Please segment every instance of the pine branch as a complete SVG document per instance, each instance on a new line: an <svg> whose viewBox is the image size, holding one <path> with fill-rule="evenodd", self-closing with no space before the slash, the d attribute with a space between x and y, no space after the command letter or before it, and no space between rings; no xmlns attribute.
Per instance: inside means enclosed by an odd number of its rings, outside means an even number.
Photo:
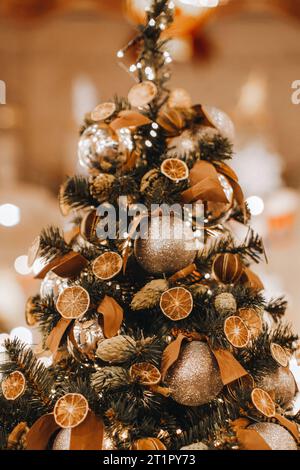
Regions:
<svg viewBox="0 0 300 470"><path fill-rule="evenodd" d="M64 241L63 235L58 227L53 226L49 226L48 228L43 229L40 235L40 256L48 261L52 260L54 258L65 254L71 251L70 246Z"/></svg>
<svg viewBox="0 0 300 470"><path fill-rule="evenodd" d="M8 359L0 366L1 372L6 375L16 370L18 370L22 372L26 378L26 396L32 407L37 407L50 410L52 402L52 395L51 391L54 384L55 378L35 356L30 348L18 339L14 339L5 341L5 348Z"/></svg>
<svg viewBox="0 0 300 470"><path fill-rule="evenodd" d="M47 296L43 298L39 295L35 295L31 300L31 312L39 324L42 332L45 339L61 318L61 316L56 310L54 298L50 296Z"/></svg>
<svg viewBox="0 0 300 470"><path fill-rule="evenodd" d="M277 322L279 321L281 317L285 314L287 307L287 302L285 298L284 297L280 297L276 299L272 299L267 303L266 303L264 307L267 312L272 316L274 321Z"/></svg>
<svg viewBox="0 0 300 470"><path fill-rule="evenodd" d="M79 175L68 178L62 187L62 190L59 196L60 202L62 204L73 209L80 209L92 206L97 207L98 203L93 197L90 192L88 179L84 177Z"/></svg>

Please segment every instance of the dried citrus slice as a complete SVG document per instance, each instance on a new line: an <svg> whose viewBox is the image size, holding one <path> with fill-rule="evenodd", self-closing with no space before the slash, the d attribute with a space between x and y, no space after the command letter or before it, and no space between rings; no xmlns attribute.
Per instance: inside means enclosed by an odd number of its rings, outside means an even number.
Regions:
<svg viewBox="0 0 300 470"><path fill-rule="evenodd" d="M84 314L88 310L90 303L90 299L89 294L83 287L79 286L72 286L68 287L61 292L57 300L56 304L56 308L63 318L70 319L74 319L78 318Z"/></svg>
<svg viewBox="0 0 300 470"><path fill-rule="evenodd" d="M8 400L15 400L22 395L25 389L26 381L25 377L22 373L18 371L13 371L15 372L10 373L2 382L1 386L4 397Z"/></svg>
<svg viewBox="0 0 300 470"><path fill-rule="evenodd" d="M161 170L162 174L163 174L173 181L180 181L184 180L188 178L189 172L188 168L185 162L179 159L175 158L169 158L165 160L164 160L161 166Z"/></svg>
<svg viewBox="0 0 300 470"><path fill-rule="evenodd" d="M119 254L115 252L110 251L101 255L94 260L92 268L94 275L98 278L102 280L109 280L115 276L121 271L123 263L122 258Z"/></svg>
<svg viewBox="0 0 300 470"><path fill-rule="evenodd" d="M157 88L155 84L151 81L145 81L137 84L133 86L130 90L128 94L128 100L132 107L142 107L150 103L154 99L157 94Z"/></svg>
<svg viewBox="0 0 300 470"><path fill-rule="evenodd" d="M169 289L162 294L160 300L160 307L163 313L169 318L174 321L181 320L189 316L193 308L193 298L190 292L186 288L182 287L176 287Z"/></svg>
<svg viewBox="0 0 300 470"><path fill-rule="evenodd" d="M58 399L55 405L54 410L54 417L57 424L62 428L72 428L77 426L84 421L88 413L89 408L88 403L86 399L82 394L76 393L69 393Z"/></svg>
<svg viewBox="0 0 300 470"><path fill-rule="evenodd" d="M91 116L92 120L97 121L104 120L110 117L116 111L116 107L115 103L111 102L107 102L97 105L91 113Z"/></svg>
<svg viewBox="0 0 300 470"><path fill-rule="evenodd" d="M130 369L130 375L133 379L137 379L141 384L146 385L154 385L159 383L161 379L161 374L159 370L153 364L145 362L141 362L143 363L137 363L132 365Z"/></svg>
<svg viewBox="0 0 300 470"><path fill-rule="evenodd" d="M240 348L247 346L250 337L250 333L245 323L240 317L236 316L230 316L225 320L224 327L224 332L228 341L235 347Z"/></svg>
<svg viewBox="0 0 300 470"><path fill-rule="evenodd" d="M262 331L263 323L260 315L256 310L248 308L243 308L239 309L238 315L245 323L250 332L252 338L256 338Z"/></svg>
<svg viewBox="0 0 300 470"><path fill-rule="evenodd" d="M284 367L286 367L288 364L289 359L287 354L283 347L276 343L271 343L270 348L271 354L274 360L280 365Z"/></svg>
<svg viewBox="0 0 300 470"><path fill-rule="evenodd" d="M264 415L270 418L275 416L275 404L271 397L267 392L262 389L258 388L254 388L251 393L251 397L253 404L256 408L259 411Z"/></svg>

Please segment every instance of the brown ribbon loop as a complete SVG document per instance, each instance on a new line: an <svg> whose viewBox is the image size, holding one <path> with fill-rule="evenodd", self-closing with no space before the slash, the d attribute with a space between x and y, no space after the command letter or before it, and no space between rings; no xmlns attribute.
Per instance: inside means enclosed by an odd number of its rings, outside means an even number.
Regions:
<svg viewBox="0 0 300 470"><path fill-rule="evenodd" d="M117 334L119 330L123 320L123 308L111 297L106 295L98 307L97 312L103 314L103 331L106 338L111 338Z"/></svg>
<svg viewBox="0 0 300 470"><path fill-rule="evenodd" d="M264 289L264 286L261 280L258 275L253 272L250 268L245 267L242 275L240 279L241 281L251 288L259 291Z"/></svg>
<svg viewBox="0 0 300 470"><path fill-rule="evenodd" d="M270 446L269 446L256 430L252 429L248 429L247 426L249 426L250 422L247 418L239 418L231 423L231 425L237 437L239 442L244 450L271 450Z"/></svg>
<svg viewBox="0 0 300 470"><path fill-rule="evenodd" d="M113 120L110 124L111 130L112 128L115 132L116 131L122 128L135 127L143 126L152 122L150 119L142 114L135 111L128 110L124 110L119 113L117 118Z"/></svg>
<svg viewBox="0 0 300 470"><path fill-rule="evenodd" d="M104 425L102 419L98 417L91 411L89 411L87 417L82 423L75 427L71 429L70 450L101 450L103 441L104 429Z"/></svg>
<svg viewBox="0 0 300 470"><path fill-rule="evenodd" d="M170 368L177 360L179 356L181 347L183 341L189 339L184 334L180 333L179 333L176 339L173 341L165 348L163 352L161 366L161 371L162 379L163 381L167 373Z"/></svg>
<svg viewBox="0 0 300 470"><path fill-rule="evenodd" d="M69 326L71 324L72 320L63 318L61 318L58 322L56 326L53 328L48 337L46 341L46 345L47 347L52 353L55 356L59 347L60 343L65 332Z"/></svg>
<svg viewBox="0 0 300 470"><path fill-rule="evenodd" d="M26 450L46 450L48 445L49 440L55 431L60 428L55 421L53 413L47 414L42 416L33 424L28 433L26 437Z"/></svg>
<svg viewBox="0 0 300 470"><path fill-rule="evenodd" d="M193 273L196 269L196 265L193 263L178 271L168 278L169 282L174 282L180 279L186 278L188 276Z"/></svg>
<svg viewBox="0 0 300 470"><path fill-rule="evenodd" d="M248 373L242 366L235 358L230 351L221 349L215 350L211 349L211 350L215 357L217 361L220 371L221 379L224 385L226 385L244 376L248 375Z"/></svg>
<svg viewBox="0 0 300 470"><path fill-rule="evenodd" d="M74 277L79 274L88 262L81 254L73 251L70 251L64 255L56 257L48 263L42 269L35 277L35 279L43 279L50 270L51 270L56 274L61 277Z"/></svg>
<svg viewBox="0 0 300 470"><path fill-rule="evenodd" d="M284 427L293 435L297 442L298 444L300 441L300 434L299 429L296 423L290 421L285 417L277 413L276 412L275 417L283 427Z"/></svg>
<svg viewBox="0 0 300 470"><path fill-rule="evenodd" d="M192 202L197 200L229 203L218 177L218 174L214 166L210 163L201 160L196 162L193 168L191 169L189 177L191 187L186 190L181 194L183 202L186 203Z"/></svg>
<svg viewBox="0 0 300 470"><path fill-rule="evenodd" d="M243 210L244 218L246 214L245 210L244 195L242 190L238 182L238 178L236 174L226 163L222 162L223 163L217 164L217 168L219 172L228 178L233 190L235 200L236 200L238 204Z"/></svg>

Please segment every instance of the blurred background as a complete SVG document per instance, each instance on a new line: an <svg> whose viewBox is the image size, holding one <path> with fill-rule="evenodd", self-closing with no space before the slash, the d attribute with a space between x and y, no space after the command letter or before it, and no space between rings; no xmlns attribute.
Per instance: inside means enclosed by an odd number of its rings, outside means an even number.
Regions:
<svg viewBox="0 0 300 470"><path fill-rule="evenodd" d="M142 20L148 0L0 0L0 81L6 90L6 104L0 104L0 331L18 335L30 343L31 335L25 324L24 307L27 297L40 289L26 263L27 248L41 228L51 223L62 223L56 196L59 186L66 176L78 171L77 156L78 130L84 115L102 100L108 100L115 92L126 95L133 83L129 72L131 55L120 60L115 53L135 35L137 23ZM253 215L253 225L264 237L269 263L256 269L266 285L266 297L271 298L285 293L289 302L288 319L300 334L300 224L299 220L300 158L300 105L292 104L293 82L300 79L300 0L175 0L176 19L169 48L174 61L172 86L183 87L189 91L194 101L214 105L224 110L233 118L236 125L235 159L233 165L238 173Z"/></svg>

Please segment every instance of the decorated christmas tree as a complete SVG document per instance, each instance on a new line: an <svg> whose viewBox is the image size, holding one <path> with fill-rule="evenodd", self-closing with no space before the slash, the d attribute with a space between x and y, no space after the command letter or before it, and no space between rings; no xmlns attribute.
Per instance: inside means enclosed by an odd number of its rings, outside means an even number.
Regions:
<svg viewBox="0 0 300 470"><path fill-rule="evenodd" d="M185 89L168 89L170 61L166 31L173 19L174 3L168 0L154 0L136 38L116 54L125 63L128 51L136 53L136 61L128 67L136 82L126 97L99 104L86 118L80 132L78 152L85 174L68 178L59 191L59 208L73 226L68 232L52 226L42 231L29 250L29 263L42 258L44 267L37 276L41 281L40 293L27 301L25 318L30 326L40 327L42 344L32 349L18 340L7 340L1 364L0 421L0 440L2 449L122 449L126 450L233 449L296 449L299 442L298 415L293 412L293 401L297 391L295 380L288 366L297 345L297 337L283 321L286 305L284 298L265 299L263 284L250 265L266 259L262 241L250 228L244 241L239 244L231 234L229 221L248 225L249 215L237 177L227 163L232 157L233 124L226 114L214 107L192 103ZM41 358L49 354L53 363L46 368Z"/></svg>

